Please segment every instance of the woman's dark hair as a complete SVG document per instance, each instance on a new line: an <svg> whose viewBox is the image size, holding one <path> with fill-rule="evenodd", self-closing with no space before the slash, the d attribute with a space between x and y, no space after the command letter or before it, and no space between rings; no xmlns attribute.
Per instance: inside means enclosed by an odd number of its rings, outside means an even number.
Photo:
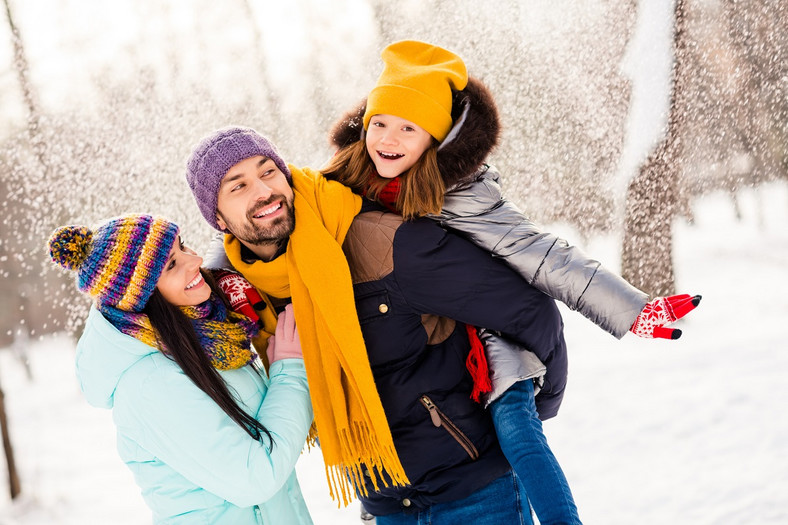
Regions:
<svg viewBox="0 0 788 525"><path fill-rule="evenodd" d="M263 435L267 436L269 443L269 452L273 445L273 439L269 431L258 421L243 410L232 396L226 383L219 373L213 366L202 348L189 318L176 306L168 302L156 288L144 309L161 341L168 352L168 356L179 365L187 377L213 400L224 412L253 438L263 443ZM202 275L215 294L230 308L224 295L218 288L209 272L201 270Z"/></svg>

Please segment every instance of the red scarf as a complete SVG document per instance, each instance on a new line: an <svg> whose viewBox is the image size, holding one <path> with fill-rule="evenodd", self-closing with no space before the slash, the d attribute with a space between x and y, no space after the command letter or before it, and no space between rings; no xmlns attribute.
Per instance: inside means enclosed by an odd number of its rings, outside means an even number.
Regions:
<svg viewBox="0 0 788 525"><path fill-rule="evenodd" d="M477 334L476 328L470 325L466 325L470 346L470 350L466 360L466 366L473 379L473 389L470 397L475 401L479 402L481 393L489 393L492 389L489 373L488 365L483 345ZM399 213L396 207L397 200L401 187L401 182L399 177L395 177L388 182L383 188L377 198L378 202L394 213Z"/></svg>

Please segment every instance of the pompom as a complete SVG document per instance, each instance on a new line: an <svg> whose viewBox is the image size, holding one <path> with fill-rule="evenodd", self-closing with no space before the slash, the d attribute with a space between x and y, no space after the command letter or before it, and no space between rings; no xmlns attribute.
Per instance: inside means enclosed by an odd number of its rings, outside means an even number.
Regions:
<svg viewBox="0 0 788 525"><path fill-rule="evenodd" d="M77 270L86 260L90 252L93 234L89 228L82 226L66 226L57 229L50 238L49 243L49 253L52 260L61 266L70 270Z"/></svg>

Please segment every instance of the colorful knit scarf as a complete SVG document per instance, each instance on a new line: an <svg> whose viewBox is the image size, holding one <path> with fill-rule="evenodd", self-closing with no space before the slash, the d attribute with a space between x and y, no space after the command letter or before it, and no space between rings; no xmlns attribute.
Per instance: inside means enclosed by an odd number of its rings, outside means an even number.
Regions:
<svg viewBox="0 0 788 525"><path fill-rule="evenodd" d="M208 300L197 306L178 307L191 321L201 346L214 367L219 370L228 370L240 368L251 363L256 355L250 345L250 340L258 331L255 323L244 316L227 309L221 300L213 294ZM146 314L128 312L109 306L98 306L101 313L120 331L139 340L169 355L168 349L164 346Z"/></svg>

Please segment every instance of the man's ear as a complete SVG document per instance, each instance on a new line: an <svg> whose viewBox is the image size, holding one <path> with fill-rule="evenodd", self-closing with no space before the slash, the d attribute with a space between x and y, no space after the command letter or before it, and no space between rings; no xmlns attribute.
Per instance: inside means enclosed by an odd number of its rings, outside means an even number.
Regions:
<svg viewBox="0 0 788 525"><path fill-rule="evenodd" d="M218 225L223 232L227 232L227 226L220 213L217 210L216 217L216 221Z"/></svg>

